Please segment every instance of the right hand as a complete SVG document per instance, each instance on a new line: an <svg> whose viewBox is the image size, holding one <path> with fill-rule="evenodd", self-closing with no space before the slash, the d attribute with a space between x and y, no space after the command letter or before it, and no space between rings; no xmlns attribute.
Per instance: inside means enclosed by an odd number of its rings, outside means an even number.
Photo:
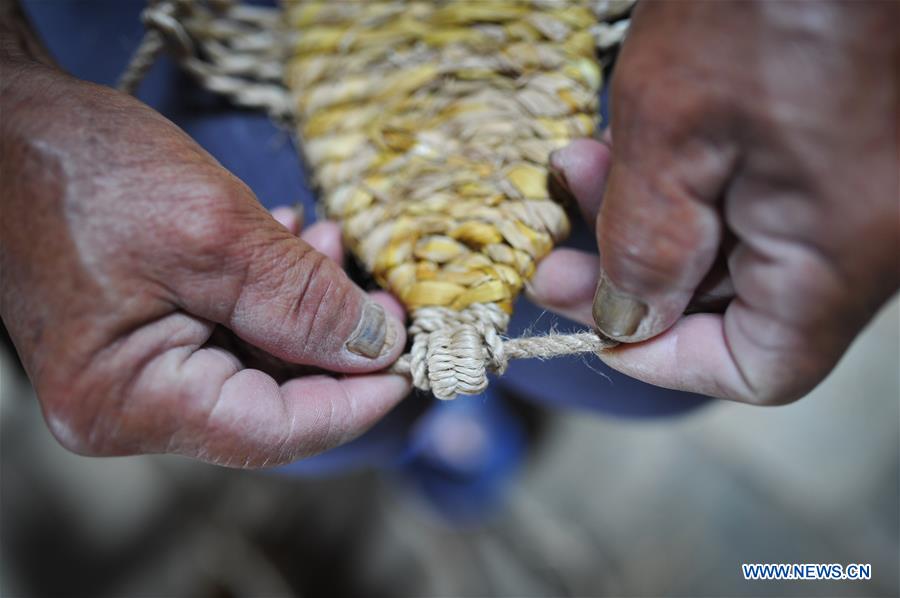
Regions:
<svg viewBox="0 0 900 598"><path fill-rule="evenodd" d="M257 201L251 191L169 121L130 96L73 79L48 66L4 68L0 100L0 171L3 181L0 313L35 388L50 429L63 445L85 455L176 453L230 466L261 466L287 462L323 451L358 436L408 394L407 379L379 372L395 361L405 345L402 307L386 294L368 295L354 285L335 262L277 222ZM310 373L281 380L248 365L247 358L262 352L285 362L341 374ZM335 227L326 225L307 238L335 257L341 252ZM237 354L213 342L225 331L256 350Z"/></svg>
<svg viewBox="0 0 900 598"><path fill-rule="evenodd" d="M596 326L608 336L627 343L601 356L611 367L652 384L755 404L781 404L802 397L826 376L860 330L898 288L898 269L897 118L900 5L895 2L713 2L705 0L639 2L613 79L610 145L583 139L555 153L550 164L566 182L590 222L596 226L600 257L560 249L540 263L530 293L541 304ZM721 304L710 310L710 298Z"/></svg>

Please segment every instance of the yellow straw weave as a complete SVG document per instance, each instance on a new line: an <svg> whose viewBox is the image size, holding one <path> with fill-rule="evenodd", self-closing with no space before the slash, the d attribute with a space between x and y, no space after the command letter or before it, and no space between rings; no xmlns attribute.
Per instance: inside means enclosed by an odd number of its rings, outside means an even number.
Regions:
<svg viewBox="0 0 900 598"><path fill-rule="evenodd" d="M548 196L548 153L575 138L591 135L596 127L601 74L590 29L599 21L588 2L451 0L445 2L397 1L365 2L289 2L286 7L287 24L293 35L286 77L293 95L302 147L328 216L340 222L349 248L381 285L394 293L413 312L413 334L441 333L444 319L457 331L422 343L417 386L430 388L442 398L483 390L485 362L490 369L492 339L504 330L513 301L543 256L569 231L565 211ZM459 363L473 354L481 360L480 343L487 343L480 366L463 374ZM449 359L448 374L435 370Z"/></svg>

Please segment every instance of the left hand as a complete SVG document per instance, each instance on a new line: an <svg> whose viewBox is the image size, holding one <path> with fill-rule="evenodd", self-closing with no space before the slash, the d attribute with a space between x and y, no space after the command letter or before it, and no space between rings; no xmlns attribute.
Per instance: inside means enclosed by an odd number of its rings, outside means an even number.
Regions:
<svg viewBox="0 0 900 598"><path fill-rule="evenodd" d="M340 252L335 225L318 225L300 239L275 221L247 188L176 126L142 103L117 91L77 80L47 65L12 60L0 63L0 178L4 183L0 224L0 315L29 375L51 431L65 447L82 454L102 456L149 453L175 453L225 465L247 467L279 464L321 452L359 436L408 394L409 380L383 372L404 351L403 309L387 294L367 294L350 280L335 261Z"/></svg>

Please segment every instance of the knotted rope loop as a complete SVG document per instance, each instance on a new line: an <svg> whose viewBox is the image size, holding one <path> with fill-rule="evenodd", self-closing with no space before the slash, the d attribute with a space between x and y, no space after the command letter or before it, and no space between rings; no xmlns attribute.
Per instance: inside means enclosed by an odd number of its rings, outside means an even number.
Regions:
<svg viewBox="0 0 900 598"><path fill-rule="evenodd" d="M587 0L567 2L498 3L487 10L479 2L326 2L309 5L288 1L284 10L245 5L235 0L152 0L143 17L147 31L118 87L132 94L161 51L169 49L180 66L206 89L227 97L238 106L262 108L277 119L296 120L306 156L330 216L341 221L350 248L381 284L395 293L412 312L411 349L389 371L411 376L415 386L442 399L484 391L489 372L503 373L510 359L552 357L602 351L617 343L590 331L512 339L504 338L510 308L540 259L567 233L566 213L547 195L547 155L573 138L591 135L596 125L597 92L603 76L596 55L607 58L624 37L631 0ZM598 21L592 26L583 9L590 8Z"/></svg>
<svg viewBox="0 0 900 598"><path fill-rule="evenodd" d="M458 311L441 307L431 307L419 309L414 313L410 333L413 337L413 344L409 359L408 371L412 374L414 384L418 388L432 391L438 399L449 399L461 394L477 394L486 388L488 371L502 373L506 368L506 361L501 333L507 328L508 316L494 304L474 304L468 308Z"/></svg>
<svg viewBox="0 0 900 598"><path fill-rule="evenodd" d="M149 31L155 31L159 33L167 49L177 57L182 58L194 55L195 49L192 39L180 20L184 13L184 2L166 1L159 1L152 3L142 11L141 18L145 28Z"/></svg>
<svg viewBox="0 0 900 598"><path fill-rule="evenodd" d="M438 307L422 308L414 312L410 330L413 340L410 353L401 357L391 368L391 372L411 375L415 388L431 392L439 399L451 399L461 394L478 394L487 387L487 373L503 374L510 359L536 358L540 359L584 353L596 353L615 346L616 342L589 331L571 334L550 334L543 336L512 339L503 338L510 318L495 304L473 304L460 311Z"/></svg>

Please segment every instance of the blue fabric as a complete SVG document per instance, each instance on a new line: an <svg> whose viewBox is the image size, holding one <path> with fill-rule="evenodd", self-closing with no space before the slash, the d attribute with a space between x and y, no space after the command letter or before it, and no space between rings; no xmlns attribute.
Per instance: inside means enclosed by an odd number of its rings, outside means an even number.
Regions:
<svg viewBox="0 0 900 598"><path fill-rule="evenodd" d="M526 456L527 438L525 427L495 385L481 395L434 404L412 427L401 471L401 480L414 490L428 505L445 519L458 525L477 524L504 504L512 479L517 475Z"/></svg>
<svg viewBox="0 0 900 598"><path fill-rule="evenodd" d="M498 500L500 481L507 479L524 453L524 438L521 424L494 390L500 390L548 407L581 409L623 417L657 417L684 413L706 402L703 397L651 387L612 371L595 358L571 358L542 362L515 362L488 394L426 409L427 399L414 396L361 439L321 456L289 466L286 471L314 475L357 467L390 467L407 474L407 479L438 507L455 517L465 518ZM301 202L310 218L315 217L314 198L305 181L299 159L288 132L279 129L260 113L236 108L197 87L165 57L154 66L139 90L139 97L181 127L254 191L261 202L268 207ZM132 0L94 0L90 2L55 0L29 0L24 3L38 31L63 68L83 79L112 86L124 68L142 33L139 14L144 2ZM442 458L431 444L441 424L463 415L491 432L485 455L466 471ZM554 325L563 330L575 328L575 324L548 313L522 299L518 303L510 328L513 336L527 328L539 333ZM568 245L586 249L595 248L592 234L585 226L577 226Z"/></svg>

